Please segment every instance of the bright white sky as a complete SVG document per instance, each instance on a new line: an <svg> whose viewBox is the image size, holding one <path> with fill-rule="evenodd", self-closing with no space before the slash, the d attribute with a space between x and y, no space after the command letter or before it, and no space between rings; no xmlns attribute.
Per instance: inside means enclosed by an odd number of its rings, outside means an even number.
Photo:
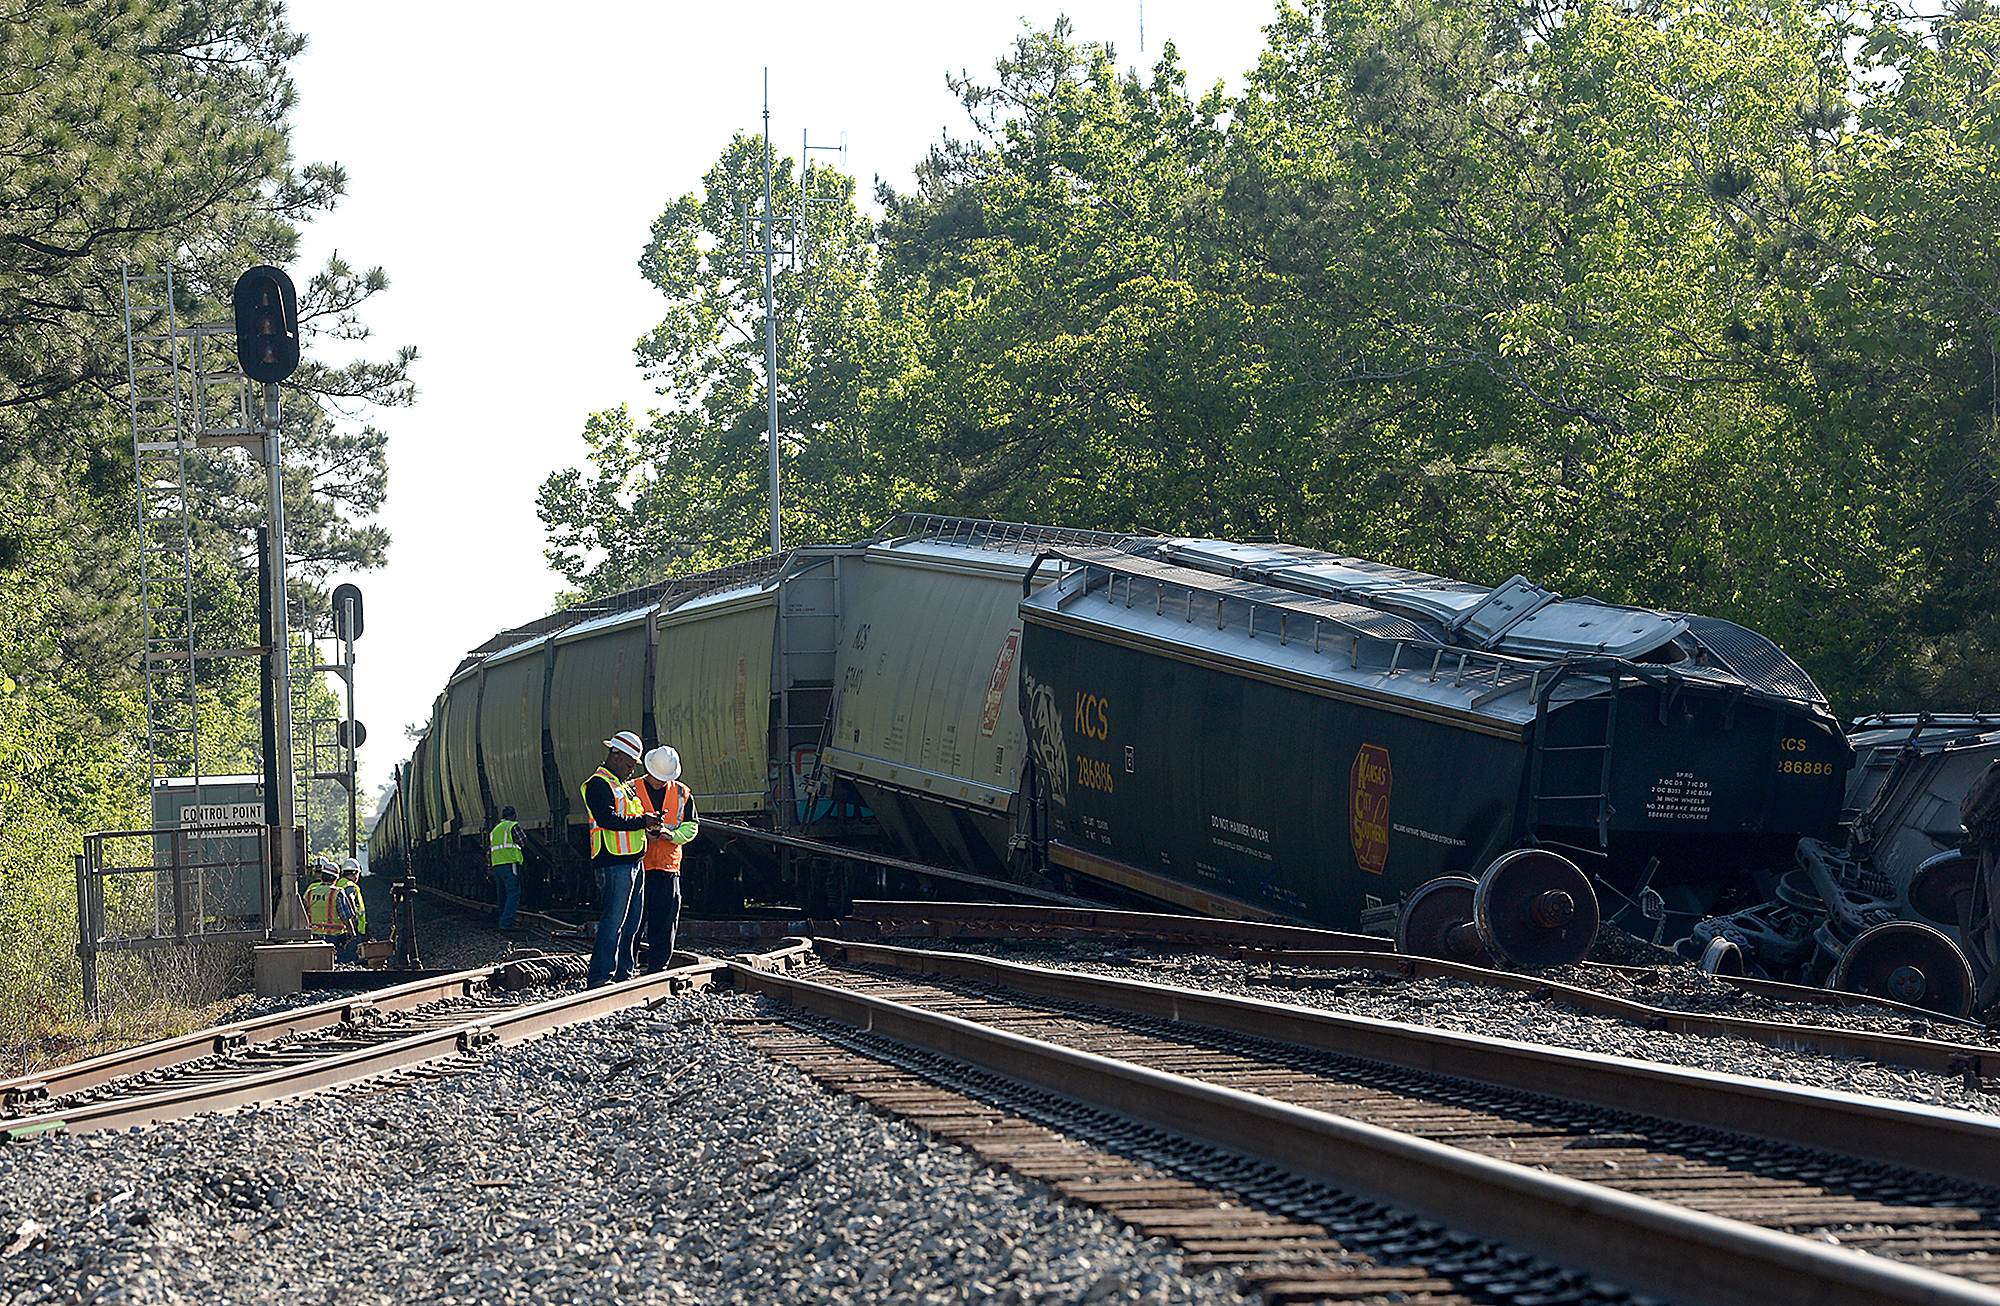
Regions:
<svg viewBox="0 0 2000 1306"><path fill-rule="evenodd" d="M846 166L869 195L875 175L905 189L912 166L945 131L966 135L965 116L944 85L946 71L968 70L985 81L1026 21L1043 28L1067 12L1077 41L1110 41L1122 67L1150 66L1171 38L1196 92L1220 79L1236 88L1262 48L1270 7L1184 0L1034 0L944 5L897 0L869 6L578 3L552 18L544 5L291 0L291 24L312 42L294 69L301 100L293 116L298 159L342 163L351 175L347 201L310 228L294 277L302 282L332 252L388 271L392 288L364 310L381 354L405 342L419 345L417 407L373 416L389 433L390 495L381 520L394 539L386 569L354 577L366 596L366 634L357 647L357 715L372 731L360 758L369 794L407 752L403 725L429 717L430 703L465 650L548 610L562 580L546 566L535 490L554 469L582 462L585 416L626 401L641 415L658 400L633 361L632 344L660 319L662 300L635 270L651 221L671 198L693 191L733 132L760 128L763 68L770 68L773 150L795 158L804 129L816 144L849 140Z"/></svg>

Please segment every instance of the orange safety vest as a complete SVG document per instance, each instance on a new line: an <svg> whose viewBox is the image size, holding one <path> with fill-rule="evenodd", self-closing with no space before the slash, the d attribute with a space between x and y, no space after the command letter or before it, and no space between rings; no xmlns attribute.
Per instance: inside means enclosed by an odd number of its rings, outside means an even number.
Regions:
<svg viewBox="0 0 2000 1306"><path fill-rule="evenodd" d="M336 885L329 882L316 882L309 886L305 895L308 911L310 929L314 934L332 936L348 933L347 928L338 918L335 903Z"/></svg>
<svg viewBox="0 0 2000 1306"><path fill-rule="evenodd" d="M644 812L661 814L666 819L671 804L671 817L663 821L669 829L682 823L690 794L686 786L677 780L666 782L669 794L660 806L654 806L651 777L642 773L633 783ZM647 841L644 854L643 869L679 873L682 859L682 845L663 835Z"/></svg>
<svg viewBox="0 0 2000 1306"><path fill-rule="evenodd" d="M623 831L600 829L592 812L590 816L591 855L595 857L600 849L621 860L641 857L647 846L646 832L642 829ZM630 787L601 765L590 779L602 776L611 786L620 817L635 817L643 814L639 801ZM583 794L585 810L589 812L587 793L589 778L579 792Z"/></svg>

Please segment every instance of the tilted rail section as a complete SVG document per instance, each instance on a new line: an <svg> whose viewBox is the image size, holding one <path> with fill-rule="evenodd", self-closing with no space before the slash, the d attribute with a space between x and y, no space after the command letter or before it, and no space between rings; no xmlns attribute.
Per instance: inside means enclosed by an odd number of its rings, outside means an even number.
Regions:
<svg viewBox="0 0 2000 1306"><path fill-rule="evenodd" d="M1748 1306L1903 1302L2000 1304L2000 1291L1976 1283L1506 1161L1367 1123L1036 1038L813 979L739 965L735 983L846 1024L1325 1182L1679 1301ZM953 954L824 941L819 950L830 960L970 979L1056 1002L1095 1005L1160 1021L1249 1036L1526 1092L1988 1182L2000 1171L2000 1126L1970 1116L1513 1044L1248 1000L1071 974ZM959 998L946 1004L959 1011L975 1005Z"/></svg>
<svg viewBox="0 0 2000 1306"><path fill-rule="evenodd" d="M1355 969L1401 979L1455 979L1487 987L1523 991L1595 1016L1626 1021L1646 1029L1702 1037L1733 1037L1777 1048L1870 1059L1883 1064L1967 1077L1969 1084L2000 1076L2000 1050L1942 1039L1671 1009L1533 975L1395 953L1389 940L1285 925L1097 909L1086 911L999 904L896 902L856 902L854 914L838 922L812 922L826 936L846 939L919 938L974 940L1011 939L1085 939L1214 953L1301 971ZM1868 996L1753 979L1717 976L1722 983L1775 1000L1807 1004L1875 1007L1908 1016L1916 1024L1980 1028L1976 1022L1956 1021L1926 1010ZM1608 967L1642 984L1648 972L1644 968Z"/></svg>

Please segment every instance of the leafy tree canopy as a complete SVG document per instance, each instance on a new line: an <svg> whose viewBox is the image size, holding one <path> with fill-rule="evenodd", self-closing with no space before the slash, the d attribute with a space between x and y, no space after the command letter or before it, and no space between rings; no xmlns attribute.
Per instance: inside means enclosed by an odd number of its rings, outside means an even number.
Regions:
<svg viewBox="0 0 2000 1306"><path fill-rule="evenodd" d="M592 415L584 429L593 471L562 469L544 481L538 511L549 530L551 563L586 595L600 595L646 582L670 566L698 570L757 555L768 545L767 415L762 386L764 349L763 260L745 216L761 211L765 158L762 140L739 134L704 179L703 192L677 198L655 223L639 269L668 298L668 314L635 350L665 401L642 428L625 408ZM850 177L778 158L773 165L772 210L783 217L781 239L799 253L778 263L774 284L784 528L788 542L809 543L865 531L891 512L911 485L889 466L862 421L877 387L900 373L907 348L897 324L884 318L876 289L869 223L856 212Z"/></svg>
<svg viewBox="0 0 2000 1306"><path fill-rule="evenodd" d="M883 218L871 233L843 210L839 320L786 335L784 405L814 418L788 459L835 450L795 506L802 538L844 534L888 503L1073 525L1283 538L1496 583L1517 570L1569 592L1730 616L1772 634L1806 662L1842 706L1974 705L1986 666L2000 666L2000 344L2000 156L1992 79L2000 22L1977 0L1936 19L1793 0L1653 0L1639 6L1605 0L1284 0L1241 96L1189 89L1171 47L1145 76L1058 26L1022 34L988 80L951 76L969 125L920 160L908 194L877 184ZM592 593L758 550L762 487L753 288L733 218L761 163L755 142L738 139L694 195L668 208L642 265L673 306L639 351L672 402L644 429L620 412L590 420L591 468L559 471L543 488L554 561Z"/></svg>
<svg viewBox="0 0 2000 1306"><path fill-rule="evenodd" d="M347 184L338 164L297 162L290 149L288 118L296 98L286 67L304 46L277 0L20 0L0 6L0 629L0 931L10 950L0 1009L23 1011L15 985L33 979L42 998L73 963L71 910L63 904L80 831L129 825L142 810L144 690L139 675L132 419L128 408L125 273L176 272L175 324L225 321L234 278L250 264L294 262L301 224L334 206ZM387 486L383 433L355 422L365 407L409 403L412 348L335 366L309 355L286 389L287 510L303 588L332 569L380 565L388 539L370 520ZM254 644L254 586L245 573L263 487L240 456L225 451L195 458L196 603L209 647ZM384 273L335 259L300 282L301 314L309 341L365 341L360 306L388 285ZM206 768L239 769L256 722L255 684L244 664L215 661L202 672ZM165 307L140 312L136 334L164 332Z"/></svg>

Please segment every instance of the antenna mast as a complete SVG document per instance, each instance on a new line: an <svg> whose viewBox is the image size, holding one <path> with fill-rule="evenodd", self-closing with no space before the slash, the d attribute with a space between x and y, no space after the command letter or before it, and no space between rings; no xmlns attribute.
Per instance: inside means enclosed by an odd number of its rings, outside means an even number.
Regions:
<svg viewBox="0 0 2000 1306"><path fill-rule="evenodd" d="M799 176L800 198L796 213L779 215L774 206L769 99L769 68L764 69L762 210L754 215L744 213L744 254L762 260L765 353L764 387L767 412L767 450L770 493L770 545L773 555L782 550L781 518L781 463L777 387L777 306L775 300L775 273L778 259L788 259L794 268L802 267L807 257L806 213L809 200L805 192L807 181L806 161L813 149L847 151L844 133L840 146L812 146L803 137ZM754 223L758 229L754 239L748 228Z"/></svg>
<svg viewBox="0 0 2000 1306"><path fill-rule="evenodd" d="M765 335L765 387L766 393L771 552L776 555L782 548L780 517L780 453L776 388L777 348L774 282L775 251L772 241L773 214L768 67L764 71L763 128L764 147L763 214L761 222Z"/></svg>

